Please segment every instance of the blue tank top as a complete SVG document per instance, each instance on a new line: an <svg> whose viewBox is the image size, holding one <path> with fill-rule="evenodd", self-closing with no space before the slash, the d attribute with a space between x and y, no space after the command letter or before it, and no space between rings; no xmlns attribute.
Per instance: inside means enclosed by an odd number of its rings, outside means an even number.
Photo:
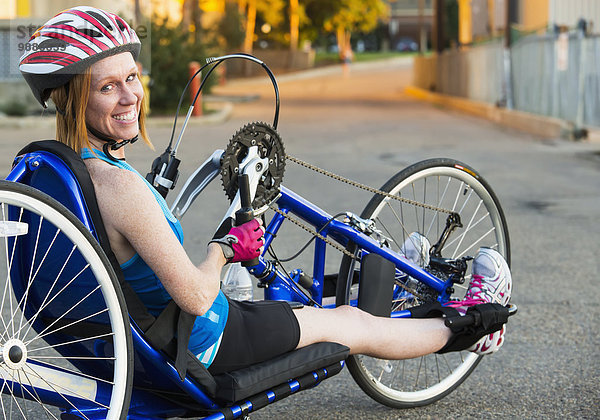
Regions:
<svg viewBox="0 0 600 420"><path fill-rule="evenodd" d="M190 338L188 347L207 368L216 355L227 319L229 306L224 294L220 290L218 295L211 307L205 314L196 317ZM131 285L151 314L157 316L167 305L172 299L156 275L140 256L136 253L133 257L120 265L125 279ZM117 167L133 172L142 178L154 195L170 226L180 243L183 243L183 233L180 222L175 217L169 209L165 200L147 180L132 167L124 161L114 161L108 158L103 152L96 149L92 150L85 148L81 152L82 159L97 158Z"/></svg>

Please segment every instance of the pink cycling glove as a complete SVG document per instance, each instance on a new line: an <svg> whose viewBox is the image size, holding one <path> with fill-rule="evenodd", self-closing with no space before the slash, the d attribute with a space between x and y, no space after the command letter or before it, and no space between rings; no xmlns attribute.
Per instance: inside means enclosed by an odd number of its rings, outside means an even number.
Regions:
<svg viewBox="0 0 600 420"><path fill-rule="evenodd" d="M251 260L260 256L265 241L263 237L265 230L260 221L255 219L248 222L230 229L228 234L223 237L218 239L213 239L210 243L215 242L221 245L224 254L228 262L238 262ZM225 248L223 247L230 247L231 251Z"/></svg>

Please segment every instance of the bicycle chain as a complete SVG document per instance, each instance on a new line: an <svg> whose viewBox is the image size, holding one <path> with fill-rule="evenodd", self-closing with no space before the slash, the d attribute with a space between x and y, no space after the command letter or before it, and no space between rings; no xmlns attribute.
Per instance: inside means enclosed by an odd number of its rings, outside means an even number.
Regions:
<svg viewBox="0 0 600 420"><path fill-rule="evenodd" d="M290 155L286 154L286 159L319 173L327 176L339 181L369 192L380 195L412 205L430 210L441 212L441 213L454 214L455 211L450 210L433 206L413 200L391 194L387 192L368 186L346 178L323 169L297 158Z"/></svg>
<svg viewBox="0 0 600 420"><path fill-rule="evenodd" d="M305 231L323 241L327 244L331 246L341 252L345 255L354 260L359 260L356 256L348 251L344 248L322 235L313 229L305 225L301 222L293 218L289 215L285 213L271 204L269 207L274 211L282 216Z"/></svg>

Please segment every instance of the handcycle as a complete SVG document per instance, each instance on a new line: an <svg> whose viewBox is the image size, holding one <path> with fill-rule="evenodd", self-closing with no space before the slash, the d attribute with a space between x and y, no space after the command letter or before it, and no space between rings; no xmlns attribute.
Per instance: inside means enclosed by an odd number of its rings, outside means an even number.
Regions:
<svg viewBox="0 0 600 420"><path fill-rule="evenodd" d="M327 342L242 371L213 378L188 358L183 374L172 338L152 335L153 322L121 279L107 243L88 177L80 159L54 142L39 142L21 151L7 180L0 183L0 234L4 239L5 271L1 309L2 381L2 412L27 418L32 405L48 418L137 418L206 415L211 418L238 418L335 374L346 364L359 386L375 400L393 407L411 407L432 403L455 389L473 370L482 358L468 352L426 356L415 360L386 361L363 356L347 356L347 348ZM241 208L252 207L256 216L274 212L267 226L265 253L249 270L264 289L266 300L285 300L299 304L329 307L345 304L360 305L372 282L385 284L371 311L393 317L410 317L407 308L436 300L443 302L461 294L456 290L469 280L468 259L481 245L495 248L510 262L508 230L500 204L487 183L471 167L449 159L434 159L412 165L391 178L380 190L354 184L375 194L361 215L346 213L333 216L281 185L286 159L317 169L286 154L276 129L279 105L276 81L269 71L277 96L274 124L250 123L234 134L226 150L217 150L188 180L172 206L173 213L181 218L208 183L220 175L227 195L233 203L224 217L232 217ZM314 235L314 265L311 276L300 269L287 271L272 249L277 234L286 219L307 229ZM174 186L178 162L171 146L155 163L149 179L163 195ZM418 265L406 259L398 250L413 231L429 237L433 246ZM331 245L344 253L338 274L325 276L326 249ZM216 66L233 55L211 60L207 78ZM235 55L264 65L253 57Z"/></svg>

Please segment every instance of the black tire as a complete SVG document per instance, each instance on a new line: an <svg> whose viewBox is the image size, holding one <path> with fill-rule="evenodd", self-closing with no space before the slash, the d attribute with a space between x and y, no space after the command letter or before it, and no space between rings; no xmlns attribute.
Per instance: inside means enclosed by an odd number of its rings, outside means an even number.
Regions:
<svg viewBox="0 0 600 420"><path fill-rule="evenodd" d="M0 362L2 412L5 418L60 418L62 409L82 417L86 409L105 410L106 419L126 419L131 397L133 374L133 345L126 304L111 264L98 243L82 223L67 209L51 197L31 187L14 182L0 181L0 244L1 250L0 267L4 272L0 277L0 350L4 356Z"/></svg>
<svg viewBox="0 0 600 420"><path fill-rule="evenodd" d="M493 248L500 252L510 264L510 248L508 231L504 214L495 194L485 180L472 168L456 160L436 158L419 162L403 170L391 178L381 189L395 195L459 212L464 227L458 229L452 234L442 252L442 256L452 258L464 255L474 255L479 247L484 246ZM360 355L351 356L347 362L350 373L363 391L380 403L395 408L406 408L426 405L443 398L459 386L475 368L483 357L469 352L433 354L419 358L399 361L382 360ZM361 217L375 220L376 226L393 239L390 246L398 251L410 233L416 231L426 236L432 245L436 243L444 227L447 214L409 205L380 195L375 195L362 212ZM344 255L340 268L336 292L336 305L348 304L361 291L357 284L351 285L355 270L359 270L361 264ZM459 299L463 297L470 279L470 267L465 284L456 286L457 291L453 297ZM390 302L402 310L422 303L418 298L400 303ZM358 256L358 250L354 244L349 244L348 250Z"/></svg>

